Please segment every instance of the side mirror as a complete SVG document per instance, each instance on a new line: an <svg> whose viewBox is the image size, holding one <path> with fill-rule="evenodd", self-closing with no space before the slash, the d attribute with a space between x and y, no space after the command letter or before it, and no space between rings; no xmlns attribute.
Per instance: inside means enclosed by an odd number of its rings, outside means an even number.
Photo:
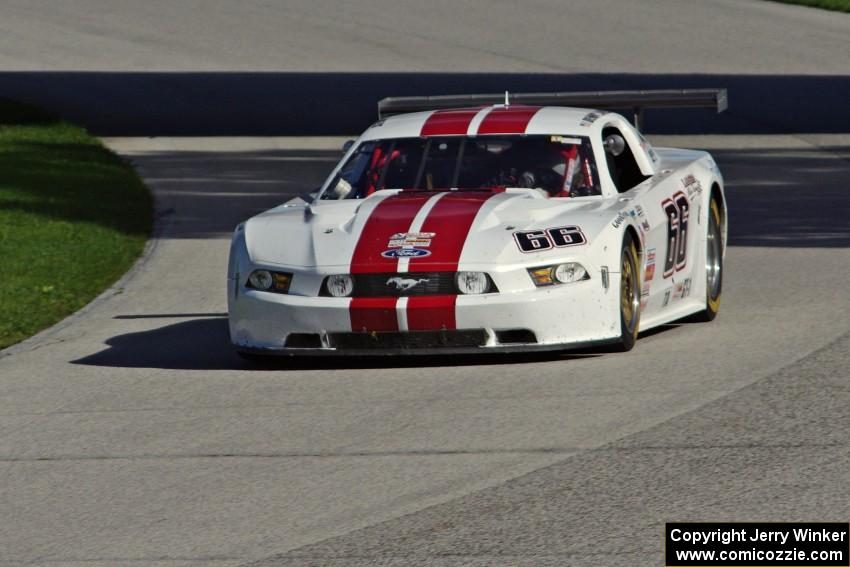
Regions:
<svg viewBox="0 0 850 567"><path fill-rule="evenodd" d="M302 201L307 204L310 204L314 202L318 196L321 187L315 189L309 193L303 193L299 195L293 201L297 199L303 200Z"/></svg>
<svg viewBox="0 0 850 567"><path fill-rule="evenodd" d="M355 141L353 140L349 140L345 141L342 147L342 151L344 154L348 152L351 147L352 147Z"/></svg>
<svg viewBox="0 0 850 567"><path fill-rule="evenodd" d="M603 142L606 153L608 153L615 157L621 155L624 151L626 147L626 143L623 137L617 134L608 135Z"/></svg>

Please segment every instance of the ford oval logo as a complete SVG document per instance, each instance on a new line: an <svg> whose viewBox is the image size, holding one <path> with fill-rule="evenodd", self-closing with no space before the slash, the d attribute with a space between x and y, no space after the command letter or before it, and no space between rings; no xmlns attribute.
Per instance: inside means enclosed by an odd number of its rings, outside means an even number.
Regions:
<svg viewBox="0 0 850 567"><path fill-rule="evenodd" d="M386 258L411 258L428 256L432 253L428 250L418 248L396 248L388 250L381 253L382 256Z"/></svg>

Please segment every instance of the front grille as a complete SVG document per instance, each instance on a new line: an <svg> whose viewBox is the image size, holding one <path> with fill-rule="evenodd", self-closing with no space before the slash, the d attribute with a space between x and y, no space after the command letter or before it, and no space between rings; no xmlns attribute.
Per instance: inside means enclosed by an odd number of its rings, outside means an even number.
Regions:
<svg viewBox="0 0 850 567"><path fill-rule="evenodd" d="M415 273L392 273L358 274L353 275L354 283L353 297L391 297L437 295L451 295L457 293L455 281L456 272L417 272Z"/></svg>
<svg viewBox="0 0 850 567"><path fill-rule="evenodd" d="M484 346L487 341L487 332L483 329L424 331L356 333L328 333L329 346L341 349L411 349L457 347L477 347Z"/></svg>
<svg viewBox="0 0 850 567"><path fill-rule="evenodd" d="M447 295L454 295L459 294L456 281L457 272L423 272L401 273L383 273L351 274L354 283L351 297L397 297ZM484 274L488 281L488 294L500 292L489 274ZM328 287L328 276L321 283L320 295L326 297L331 296Z"/></svg>

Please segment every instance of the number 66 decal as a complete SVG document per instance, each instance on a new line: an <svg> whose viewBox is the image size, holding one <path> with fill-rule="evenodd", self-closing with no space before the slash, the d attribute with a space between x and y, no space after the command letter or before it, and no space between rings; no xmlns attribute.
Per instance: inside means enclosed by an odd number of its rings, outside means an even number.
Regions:
<svg viewBox="0 0 850 567"><path fill-rule="evenodd" d="M561 227L528 231L522 231L513 233L514 238L521 252L528 253L542 251L550 249L554 247L564 247L581 245L587 242L586 238L580 228L576 226Z"/></svg>
<svg viewBox="0 0 850 567"><path fill-rule="evenodd" d="M667 243L667 252L665 260L663 277L668 278L685 267L687 260L687 242L689 218L689 202L684 192L678 192L671 198L665 199L661 205L667 217L668 226Z"/></svg>

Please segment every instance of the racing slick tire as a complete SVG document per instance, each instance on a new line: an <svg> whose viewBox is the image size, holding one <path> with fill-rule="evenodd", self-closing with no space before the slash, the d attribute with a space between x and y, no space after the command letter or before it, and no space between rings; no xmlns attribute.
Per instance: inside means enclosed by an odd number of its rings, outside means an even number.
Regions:
<svg viewBox="0 0 850 567"><path fill-rule="evenodd" d="M722 287L723 263L722 251L723 249L720 210L716 197L712 197L710 204L706 243L706 308L693 317L694 321L701 322L708 322L714 320L719 310L720 306Z"/></svg>
<svg viewBox="0 0 850 567"><path fill-rule="evenodd" d="M621 252L619 308L621 329L621 336L615 346L616 350L624 352L630 350L634 347L639 331L641 286L640 279L640 263L637 248L631 233L627 232L624 238Z"/></svg>

